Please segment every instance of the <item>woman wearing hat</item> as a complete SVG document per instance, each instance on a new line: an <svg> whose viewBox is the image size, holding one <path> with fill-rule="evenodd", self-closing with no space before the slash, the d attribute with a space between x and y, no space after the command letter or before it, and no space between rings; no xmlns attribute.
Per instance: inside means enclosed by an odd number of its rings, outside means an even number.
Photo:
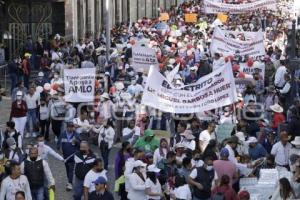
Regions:
<svg viewBox="0 0 300 200"><path fill-rule="evenodd" d="M279 125L280 124L284 122L285 122L285 116L283 114L283 108L278 104L273 104L275 105L270 106L270 108L273 113L272 122L271 126L274 130L278 130L277 129Z"/></svg>

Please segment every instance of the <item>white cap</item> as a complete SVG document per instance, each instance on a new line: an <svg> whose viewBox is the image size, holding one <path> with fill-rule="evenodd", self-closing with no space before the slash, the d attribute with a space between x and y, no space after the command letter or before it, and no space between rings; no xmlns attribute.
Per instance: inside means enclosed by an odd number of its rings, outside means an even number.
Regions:
<svg viewBox="0 0 300 200"><path fill-rule="evenodd" d="M257 138L255 137L249 137L247 141L247 143L254 143L258 142Z"/></svg>
<svg viewBox="0 0 300 200"><path fill-rule="evenodd" d="M137 161L134 161L133 165L134 169L136 167L146 167L147 165L147 164L139 160L135 160Z"/></svg>
<svg viewBox="0 0 300 200"><path fill-rule="evenodd" d="M39 72L38 75L40 77L44 77L44 73L43 72Z"/></svg>
<svg viewBox="0 0 300 200"><path fill-rule="evenodd" d="M105 72L105 75L110 76L110 73L109 72Z"/></svg>
<svg viewBox="0 0 300 200"><path fill-rule="evenodd" d="M157 168L153 163L151 166L150 164L147 168L148 172L153 172L157 173L161 171L161 169Z"/></svg>
<svg viewBox="0 0 300 200"><path fill-rule="evenodd" d="M23 94L23 92L21 91L17 91L16 96L22 96Z"/></svg>

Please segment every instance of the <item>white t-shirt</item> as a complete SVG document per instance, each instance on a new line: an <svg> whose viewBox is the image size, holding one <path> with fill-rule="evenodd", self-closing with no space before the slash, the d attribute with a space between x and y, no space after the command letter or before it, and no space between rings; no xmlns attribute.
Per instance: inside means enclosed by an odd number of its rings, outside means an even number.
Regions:
<svg viewBox="0 0 300 200"><path fill-rule="evenodd" d="M127 141L131 143L132 143L133 137L135 135L140 136L140 128L136 126L135 125L134 129L131 129L127 127L123 129L122 134L123 136L127 136L128 135L133 131L134 131L134 135Z"/></svg>
<svg viewBox="0 0 300 200"><path fill-rule="evenodd" d="M94 170L90 170L86 175L84 179L84 187L89 188L89 193L93 192L94 190L95 192L95 184L93 182L101 176L105 178L107 181L107 177L106 175L107 171L105 170L104 170L101 172L95 172Z"/></svg>
<svg viewBox="0 0 300 200"><path fill-rule="evenodd" d="M27 177L23 175L22 174L19 178L15 179L13 179L9 176L5 178L2 182L1 186L0 199L3 200L6 198L6 200L15 200L15 196L16 192L20 191L24 191L26 196L25 199L28 200L32 200L29 183Z"/></svg>
<svg viewBox="0 0 300 200"><path fill-rule="evenodd" d="M201 146L200 146L202 151L203 153L209 143L210 140L212 139L216 139L215 134L214 132L210 134L207 130L205 130L201 132L199 136L199 141L202 141L203 142Z"/></svg>
<svg viewBox="0 0 300 200"><path fill-rule="evenodd" d="M175 188L173 192L176 198L180 199L191 200L192 198L191 190L190 189L188 185L189 184L186 184L177 188Z"/></svg>
<svg viewBox="0 0 300 200"><path fill-rule="evenodd" d="M40 94L37 92L35 92L32 96L29 94L28 93L25 97L25 99L28 109L33 109L37 108L37 105L39 105L40 98Z"/></svg>
<svg viewBox="0 0 300 200"><path fill-rule="evenodd" d="M150 188L151 192L161 194L162 192L161 185L157 179L157 181L155 185L149 178L147 178L145 184L145 188ZM148 196L147 194L147 199L158 199L158 200L162 198L159 196Z"/></svg>

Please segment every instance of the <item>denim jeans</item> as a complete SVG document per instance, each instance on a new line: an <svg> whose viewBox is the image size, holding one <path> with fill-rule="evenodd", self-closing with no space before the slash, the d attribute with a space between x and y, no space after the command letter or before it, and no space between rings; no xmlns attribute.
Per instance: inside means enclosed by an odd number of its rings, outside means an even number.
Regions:
<svg viewBox="0 0 300 200"><path fill-rule="evenodd" d="M27 114L27 130L29 133L36 132L37 128L36 126L37 122L37 110L36 108L34 109L28 109ZM31 126L32 123L32 127ZM32 128L32 130L30 129Z"/></svg>
<svg viewBox="0 0 300 200"><path fill-rule="evenodd" d="M38 188L31 189L32 196L32 200L44 200L44 186L42 186Z"/></svg>
<svg viewBox="0 0 300 200"><path fill-rule="evenodd" d="M109 155L110 149L101 149L101 155L104 163L104 167L107 171L108 169L109 159Z"/></svg>
<svg viewBox="0 0 300 200"><path fill-rule="evenodd" d="M15 88L17 83L18 83L18 76L16 74L12 74L10 75L11 83L11 95L13 90Z"/></svg>
<svg viewBox="0 0 300 200"><path fill-rule="evenodd" d="M81 199L83 195L83 186L84 180L81 180L79 179L75 176L73 188L74 192L73 196L74 198L74 200L81 200Z"/></svg>
<svg viewBox="0 0 300 200"><path fill-rule="evenodd" d="M198 198L194 196L193 199L194 200L210 200L212 198Z"/></svg>
<svg viewBox="0 0 300 200"><path fill-rule="evenodd" d="M68 183L72 184L73 180L74 170L75 163L74 161L72 162L66 162L65 164L66 172L68 180Z"/></svg>

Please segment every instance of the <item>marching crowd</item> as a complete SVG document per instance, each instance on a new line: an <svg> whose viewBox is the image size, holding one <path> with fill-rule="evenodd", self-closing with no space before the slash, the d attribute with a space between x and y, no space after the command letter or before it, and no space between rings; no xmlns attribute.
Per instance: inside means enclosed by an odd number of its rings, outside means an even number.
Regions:
<svg viewBox="0 0 300 200"><path fill-rule="evenodd" d="M66 191L73 192L74 200L110 200L117 196L123 200L161 200L165 199L184 200L222 200L249 200L251 196L250 192L239 187L240 178L259 177L260 170L274 168L291 172L291 178L279 178L276 189L270 199L300 199L300 102L298 88L300 77L300 70L292 74L287 66L289 49L287 45L288 37L287 33L291 20L290 1L279 1L277 12L261 11L233 15L228 12L226 22L222 22L212 14L207 15L202 12L203 0L186 1L168 10L169 17L167 21L144 18L132 23L122 23L114 26L111 32L111 49L107 53L105 47L105 33L94 39L90 35L74 44L57 34L46 40L41 38L33 44L32 38L28 38L21 56L12 60L8 65L11 81L11 113L1 136L0 171L1 183L0 200L36 200L51 199L55 190L55 181L48 163L49 155L64 163L67 179ZM155 49L161 74L168 76L179 64L179 68L170 82L177 88L194 82L231 61L235 79L251 80L245 86L238 88L238 102L230 105L202 113L173 114L164 112L142 105L141 100L147 79L147 70L134 70L132 63L132 48L135 44ZM220 51L211 55L210 50L211 37L216 26L229 30L242 32L263 30L266 54L257 57L241 56L237 51L235 55L224 57ZM95 68L97 73L95 85L95 99L93 103L71 103L64 100L64 69ZM216 132L223 123L234 124L230 136L222 141L218 140ZM245 74L239 67L243 62L249 67L265 64L264 78L258 70L251 74ZM198 13L197 23L185 23L184 13ZM296 82L296 99L290 103L291 81L293 74ZM121 143L121 148L114 158L109 153L116 143ZM115 177L107 177L107 170L114 170ZM32 78L32 72L35 68L39 70L37 78ZM107 186L107 181L115 183L115 189ZM115 161L112 169L108 164L110 159ZM245 3L242 1L229 1L236 4ZM97 146L97 152L92 151L92 145ZM244 41L242 36L234 39Z"/></svg>

